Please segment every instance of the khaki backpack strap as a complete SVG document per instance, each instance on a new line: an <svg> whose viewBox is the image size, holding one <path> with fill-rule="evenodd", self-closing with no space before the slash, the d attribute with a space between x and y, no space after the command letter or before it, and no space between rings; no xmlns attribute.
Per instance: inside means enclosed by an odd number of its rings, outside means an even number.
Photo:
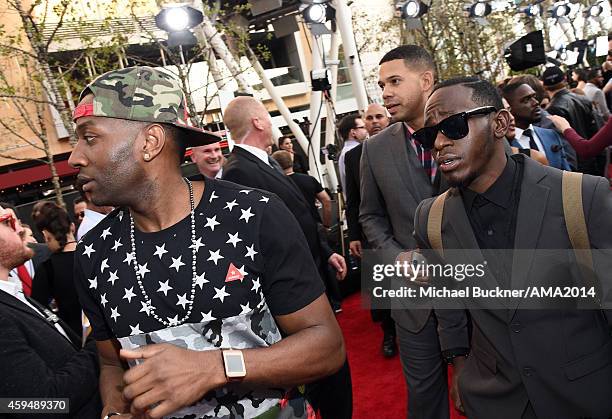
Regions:
<svg viewBox="0 0 612 419"><path fill-rule="evenodd" d="M562 184L562 195L564 216L567 230L578 263L589 270L593 271L593 263L590 243L585 218L583 207L582 190L582 173L563 171Z"/></svg>
<svg viewBox="0 0 612 419"><path fill-rule="evenodd" d="M427 231L428 239L432 248L437 251L443 258L444 249L443 251L442 234L442 222L444 206L445 201L448 191L447 191L437 196L430 209L428 216Z"/></svg>

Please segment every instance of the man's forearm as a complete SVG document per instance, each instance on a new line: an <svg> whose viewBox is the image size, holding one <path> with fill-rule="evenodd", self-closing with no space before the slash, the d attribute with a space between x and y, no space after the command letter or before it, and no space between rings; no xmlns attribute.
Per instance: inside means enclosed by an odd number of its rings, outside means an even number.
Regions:
<svg viewBox="0 0 612 419"><path fill-rule="evenodd" d="M331 375L341 367L345 359L344 343L340 335L336 336L322 326L316 326L296 333L267 348L250 349L243 351L247 373L244 381L250 383L266 386L276 386L287 387L304 384ZM316 347L312 346L317 341Z"/></svg>
<svg viewBox="0 0 612 419"><path fill-rule="evenodd" d="M331 201L324 201L322 202L323 210L323 224L326 228L331 226L331 212L332 214L331 207Z"/></svg>
<svg viewBox="0 0 612 419"><path fill-rule="evenodd" d="M101 364L99 387L103 406L103 414L110 412L124 413L129 412L129 405L122 397L122 393L124 385L123 378L124 371L122 367L113 365L108 365Z"/></svg>

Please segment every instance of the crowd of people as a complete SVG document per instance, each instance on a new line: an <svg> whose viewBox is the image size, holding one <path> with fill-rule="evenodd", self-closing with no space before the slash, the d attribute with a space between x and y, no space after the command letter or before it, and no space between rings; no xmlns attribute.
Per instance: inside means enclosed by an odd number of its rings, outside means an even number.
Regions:
<svg viewBox="0 0 612 419"><path fill-rule="evenodd" d="M274 142L271 117L261 101L244 95L233 99L224 111L224 123L236 145L224 157L217 135L189 125L179 82L163 70L140 66L110 71L84 88L73 114L78 140L68 162L79 171L77 187L81 193L70 212L53 202L42 201L33 206L32 218L45 243L39 245L11 203L0 204L0 397L68 397L71 417L80 418L348 418L352 417L352 383L342 335L334 314L342 311L339 283L347 277L347 261L326 239L334 214L331 195L308 173L308 163L288 136ZM371 103L363 113L346 115L336 123L342 145L337 164L347 224L349 257L360 260L368 248L393 252L399 260L413 260L415 249L432 250L444 262L444 249L479 249L489 261L488 273L496 286L509 287L513 268L494 256L497 249L576 249L575 230L579 230L582 249L612 249L609 213L612 203L605 150L612 142L610 106L612 55L602 68L574 69L572 89L560 67L546 67L540 79L532 75L513 76L496 85L473 76L439 80L432 54L417 45L403 45L384 53L378 70L383 104ZM440 309L431 304L414 310L395 306L370 310L384 333L379 356L400 358L408 393L407 409L409 418L445 419L455 408L471 419L609 417L612 413L612 336L606 310L536 310L475 308L469 305ZM568 173L578 181L573 199L584 226L574 230L566 208ZM548 261L537 257L520 271L528 283ZM180 167L187 150L200 175L184 178ZM140 92L138 98L124 95L123 91ZM607 260L595 272L608 272ZM604 280L603 302L609 298Z"/></svg>

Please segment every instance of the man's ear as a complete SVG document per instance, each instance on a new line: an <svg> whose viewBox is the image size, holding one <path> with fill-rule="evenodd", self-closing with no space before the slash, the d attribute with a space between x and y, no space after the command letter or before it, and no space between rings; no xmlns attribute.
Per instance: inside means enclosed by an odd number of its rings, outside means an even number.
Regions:
<svg viewBox="0 0 612 419"><path fill-rule="evenodd" d="M510 114L507 110L503 109L495 114L492 125L493 129L493 133L496 139L500 138L504 138L507 132L510 122L511 118Z"/></svg>
<svg viewBox="0 0 612 419"><path fill-rule="evenodd" d="M421 81L421 87L424 92L427 92L432 90L435 83L433 72L429 70L426 71L422 73L420 83Z"/></svg>
<svg viewBox="0 0 612 419"><path fill-rule="evenodd" d="M147 162L152 160L160 154L164 147L165 143L168 139L168 134L162 125L158 124L150 124L143 130L144 138L141 152L143 160Z"/></svg>

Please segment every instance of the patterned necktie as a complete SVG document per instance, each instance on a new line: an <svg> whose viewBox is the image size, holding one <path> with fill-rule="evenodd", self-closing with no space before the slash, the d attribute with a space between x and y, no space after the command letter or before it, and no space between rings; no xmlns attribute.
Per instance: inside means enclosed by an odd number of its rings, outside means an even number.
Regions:
<svg viewBox="0 0 612 419"><path fill-rule="evenodd" d="M539 151L539 149L533 137L533 133L531 129L526 129L523 133L523 135L529 138L529 148L534 150Z"/></svg>
<svg viewBox="0 0 612 419"><path fill-rule="evenodd" d="M31 296L32 288L32 278L27 269L25 265L21 265L16 268L18 269L17 270L18 276L21 281L23 285L23 287L22 285L23 291L26 296Z"/></svg>
<svg viewBox="0 0 612 419"><path fill-rule="evenodd" d="M432 183L435 173L435 168L433 164L431 150L423 148L419 142L415 141L414 144L416 145L417 155L419 158L424 169L426 174Z"/></svg>

